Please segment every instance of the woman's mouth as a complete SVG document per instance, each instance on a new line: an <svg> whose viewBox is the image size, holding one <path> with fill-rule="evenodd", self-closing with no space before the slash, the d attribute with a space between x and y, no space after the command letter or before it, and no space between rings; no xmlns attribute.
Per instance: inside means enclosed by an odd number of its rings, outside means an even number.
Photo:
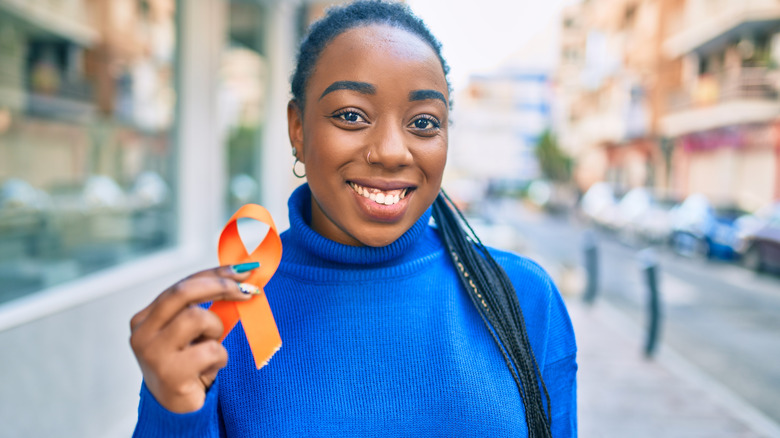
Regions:
<svg viewBox="0 0 780 438"><path fill-rule="evenodd" d="M391 206L398 203L405 198L410 189L411 188L406 188L390 190L382 190L375 188L371 188L362 186L353 182L348 182L349 186L359 195L370 200L379 205Z"/></svg>

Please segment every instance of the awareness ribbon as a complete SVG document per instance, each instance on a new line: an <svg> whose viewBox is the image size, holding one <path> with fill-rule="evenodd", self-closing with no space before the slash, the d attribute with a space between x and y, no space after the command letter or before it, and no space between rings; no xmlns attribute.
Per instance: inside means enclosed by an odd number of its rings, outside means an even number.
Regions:
<svg viewBox="0 0 780 438"><path fill-rule="evenodd" d="M219 265L232 265L250 262L260 262L260 267L254 270L245 282L257 286L262 292L245 302L223 301L214 301L209 309L221 319L225 330L220 343L240 320L252 353L257 369L263 368L281 346L281 339L267 299L263 289L277 269L280 263L282 252L281 240L270 213L264 207L254 204L246 204L236 211L225 226L220 236L218 248ZM248 218L257 220L269 226L268 232L262 243L249 255L238 233L237 219Z"/></svg>

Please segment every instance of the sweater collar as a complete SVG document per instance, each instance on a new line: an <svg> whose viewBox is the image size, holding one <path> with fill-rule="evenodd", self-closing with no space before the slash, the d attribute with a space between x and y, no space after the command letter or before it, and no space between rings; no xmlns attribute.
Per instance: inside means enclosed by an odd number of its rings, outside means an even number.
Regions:
<svg viewBox="0 0 780 438"><path fill-rule="evenodd" d="M382 263L395 259L404 254L420 237L427 227L433 210L429 207L408 231L391 244L382 247L352 246L342 244L323 237L310 227L311 217L311 192L307 182L295 189L288 202L290 229L290 238L307 251L320 258L337 263L368 265Z"/></svg>

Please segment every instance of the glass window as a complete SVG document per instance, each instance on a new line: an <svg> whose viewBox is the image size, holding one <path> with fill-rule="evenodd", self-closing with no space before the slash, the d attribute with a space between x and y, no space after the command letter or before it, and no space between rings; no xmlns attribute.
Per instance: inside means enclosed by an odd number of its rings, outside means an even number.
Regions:
<svg viewBox="0 0 780 438"><path fill-rule="evenodd" d="M223 52L220 74L219 92L220 114L225 132L228 182L227 187L227 212L228 217L245 203L259 203L261 165L260 156L266 104L266 93L268 78L267 60L263 54L264 21L265 17L264 7L258 3L231 1L229 7L226 46Z"/></svg>
<svg viewBox="0 0 780 438"><path fill-rule="evenodd" d="M175 0L26 0L11 8L0 7L0 303L49 287L166 247L173 242L175 226L174 147L171 136L175 121L174 67L176 47Z"/></svg>

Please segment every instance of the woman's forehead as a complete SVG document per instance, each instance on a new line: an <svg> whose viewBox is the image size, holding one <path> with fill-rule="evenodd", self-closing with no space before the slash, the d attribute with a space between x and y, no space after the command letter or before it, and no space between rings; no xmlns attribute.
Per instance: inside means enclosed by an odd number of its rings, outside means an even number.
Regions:
<svg viewBox="0 0 780 438"><path fill-rule="evenodd" d="M327 46L341 46L342 50L349 52L362 51L381 51L399 58L415 59L424 58L436 55L432 48L420 37L406 30L388 25L376 24L349 29L338 36Z"/></svg>
<svg viewBox="0 0 780 438"><path fill-rule="evenodd" d="M416 35L405 30L387 25L369 25L350 29L337 36L325 47L315 65L309 84L312 93L320 93L335 80L358 80L371 83L385 79L421 83L429 87L441 88L442 93L446 93L447 87L445 75L437 54L426 42Z"/></svg>

